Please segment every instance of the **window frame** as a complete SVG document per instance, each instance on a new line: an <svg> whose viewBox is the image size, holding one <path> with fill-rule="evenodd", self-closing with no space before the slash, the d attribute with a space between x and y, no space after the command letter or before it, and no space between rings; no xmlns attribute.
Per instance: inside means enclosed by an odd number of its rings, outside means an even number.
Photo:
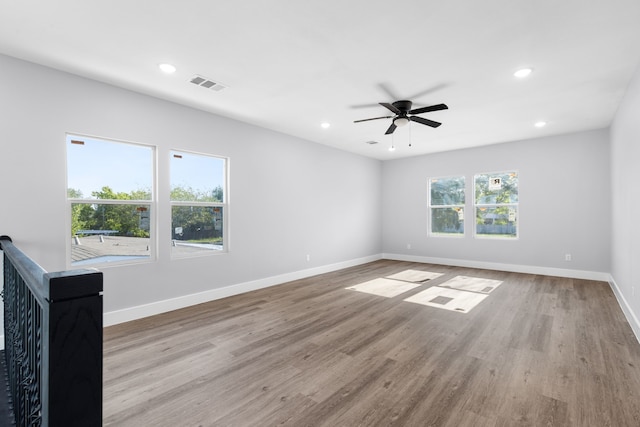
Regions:
<svg viewBox="0 0 640 427"><path fill-rule="evenodd" d="M225 254L229 253L229 167L230 161L229 157L207 153L175 148L169 149L169 166L168 170L169 184L169 192L168 196L169 204L169 231L168 235L171 245L170 257L172 260L176 259L184 259ZM171 192L173 189L171 185L171 164L173 153L181 153L193 156L200 156L223 160L223 170L222 174L223 182L222 186L223 202L191 201L177 201L171 200ZM173 219L173 210L174 206L195 207L209 207L222 209L222 250L211 249L188 253L179 254L172 251L175 244L173 236L174 232Z"/></svg>
<svg viewBox="0 0 640 427"><path fill-rule="evenodd" d="M519 170L515 169L486 172L475 173L473 177L473 210L474 216L473 237L479 239L483 239L509 241L515 241L519 240L520 234L519 210L520 180L520 175ZM515 174L517 178L518 199L517 202L503 203L478 203L478 198L476 181L478 176L507 175L510 174ZM478 213L478 209L485 208L502 208L500 207L515 208L515 236L501 235L479 234L477 221Z"/></svg>
<svg viewBox="0 0 640 427"><path fill-rule="evenodd" d="M65 137L65 186L66 216L65 233L67 237L66 264L68 268L101 267L100 268L114 266L151 263L157 261L157 241L156 234L158 207L156 193L157 195L157 147L150 144L121 140L113 138L89 135L78 133L66 132ZM82 197L69 197L69 159L67 141L75 140L90 139L109 143L122 144L146 148L150 150L151 162L150 199L102 199ZM74 263L72 259L72 241L76 236L71 235L73 226L72 213L74 204L95 205L134 206L149 206L149 256L112 261Z"/></svg>
<svg viewBox="0 0 640 427"><path fill-rule="evenodd" d="M466 215L467 191L467 181L465 175L449 175L445 176L428 177L428 236L431 237L458 238L464 238L466 234L466 223L465 219ZM451 179L453 178L462 178L464 184L463 189L464 202L460 204L442 205L432 205L432 195L431 186L434 180L440 180ZM455 209L457 208L461 209L463 213L462 226L462 233L442 233L433 231L433 209Z"/></svg>

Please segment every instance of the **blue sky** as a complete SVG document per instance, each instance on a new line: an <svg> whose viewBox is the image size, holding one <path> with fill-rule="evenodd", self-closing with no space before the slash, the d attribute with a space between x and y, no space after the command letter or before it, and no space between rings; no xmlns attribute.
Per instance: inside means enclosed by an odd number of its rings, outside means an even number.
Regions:
<svg viewBox="0 0 640 427"><path fill-rule="evenodd" d="M210 193L216 186L223 186L224 172L224 162L221 158L207 156L175 151L171 151L170 166L170 184L172 189L177 186L190 187L197 191Z"/></svg>
<svg viewBox="0 0 640 427"><path fill-rule="evenodd" d="M67 135L67 186L81 191L84 198L92 198L91 193L99 190L104 186L109 186L116 192L129 193L136 190L152 188L152 178L154 149L149 146L101 140L82 136ZM209 192L218 185L224 186L224 162L221 158L172 151L170 161L171 185L187 186L197 191ZM72 143L81 140L84 144ZM174 154L181 155L178 159Z"/></svg>

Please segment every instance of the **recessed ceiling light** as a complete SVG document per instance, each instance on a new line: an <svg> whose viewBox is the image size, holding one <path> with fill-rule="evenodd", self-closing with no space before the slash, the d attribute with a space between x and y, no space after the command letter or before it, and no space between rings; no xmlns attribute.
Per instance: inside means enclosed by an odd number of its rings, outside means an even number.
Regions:
<svg viewBox="0 0 640 427"><path fill-rule="evenodd" d="M166 63L163 63L158 65L158 67L164 72L168 74L171 74L175 72L176 71L176 67L170 64Z"/></svg>
<svg viewBox="0 0 640 427"><path fill-rule="evenodd" d="M514 74L514 76L518 78L522 78L526 77L531 74L532 70L533 72L532 68L522 68L524 69L517 70Z"/></svg>
<svg viewBox="0 0 640 427"><path fill-rule="evenodd" d="M330 127L331 126L330 123L326 122L322 122L324 123L321 123L321 127L324 129L326 129Z"/></svg>
<svg viewBox="0 0 640 427"><path fill-rule="evenodd" d="M395 146L391 145L393 146L390 146L388 150L391 152L395 151Z"/></svg>
<svg viewBox="0 0 640 427"><path fill-rule="evenodd" d="M535 127L540 128L544 127L548 124L544 121L539 121L534 124Z"/></svg>

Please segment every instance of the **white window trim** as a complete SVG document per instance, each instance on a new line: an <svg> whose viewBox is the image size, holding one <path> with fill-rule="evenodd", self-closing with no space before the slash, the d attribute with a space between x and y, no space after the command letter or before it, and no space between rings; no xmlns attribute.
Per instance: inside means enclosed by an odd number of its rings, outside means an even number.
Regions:
<svg viewBox="0 0 640 427"><path fill-rule="evenodd" d="M495 171L474 173L472 185L473 187L473 197L472 201L473 207L473 235L474 239L485 240L515 241L519 240L520 234L520 217L519 206L520 184L520 172L516 169L508 169L510 170ZM483 203L479 204L476 203L476 176L481 175L503 175L510 173L516 173L518 178L518 203L487 204ZM476 214L477 209L483 207L487 208L504 207L512 207L512 206L516 208L516 235L513 237L506 237L486 235L477 233Z"/></svg>
<svg viewBox="0 0 640 427"><path fill-rule="evenodd" d="M157 147L153 145L105 137L72 132L65 132L65 189L66 211L65 215L66 255L66 259L65 263L68 269L95 268L101 268L137 264L144 264L156 262L158 258L158 253L157 234L156 230L158 213L157 192ZM71 136L72 137L102 140L115 143L134 145L150 149L152 158L151 199L141 200L122 200L106 199L84 198L68 198L68 167L66 149L66 139ZM141 258L119 261L89 263L80 265L72 263L72 238L70 237L72 225L71 223L72 205L77 203L90 204L106 204L121 205L125 204L138 205L149 205L151 210L149 228L149 245L150 249L148 258Z"/></svg>
<svg viewBox="0 0 640 427"><path fill-rule="evenodd" d="M223 250L213 250L201 251L189 254L177 254L170 250L170 260L186 259L211 256L218 256L228 254L230 245L229 226L229 195L230 189L229 180L230 158L224 156L176 148L170 148L168 152L169 157L174 152L209 157L220 159L224 161L223 180L224 178L223 193L223 202L183 201L172 201L170 196L171 190L171 184L169 183L168 195L169 203L169 224L168 239L173 245L172 232L172 212L173 206L223 207L223 225L222 229L223 237ZM168 174L170 178L171 170L169 165Z"/></svg>
<svg viewBox="0 0 640 427"><path fill-rule="evenodd" d="M427 217L428 237L443 238L451 238L458 239L466 237L467 225L467 209L466 204L468 203L467 190L467 177L464 175L448 175L446 176L436 176L428 178L428 187L427 191L428 197L428 213ZM464 178L465 203L460 205L438 205L432 206L431 201L431 184L433 179L448 179L450 178ZM462 233L438 233L432 231L432 208L459 208L460 206L463 210L464 214Z"/></svg>

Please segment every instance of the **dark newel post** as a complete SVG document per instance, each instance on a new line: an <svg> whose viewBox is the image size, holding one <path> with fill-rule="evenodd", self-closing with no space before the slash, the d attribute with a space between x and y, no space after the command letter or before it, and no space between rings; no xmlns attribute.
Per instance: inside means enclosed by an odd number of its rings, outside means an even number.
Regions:
<svg viewBox="0 0 640 427"><path fill-rule="evenodd" d="M49 367L48 378L43 378L46 405L43 409L43 420L48 420L49 426L102 426L102 398L103 304L101 295L102 287L102 273L93 271L68 271L56 273L45 273L44 286L50 290L48 315L49 321L45 322L44 335L49 337L49 348L44 351L44 365Z"/></svg>

